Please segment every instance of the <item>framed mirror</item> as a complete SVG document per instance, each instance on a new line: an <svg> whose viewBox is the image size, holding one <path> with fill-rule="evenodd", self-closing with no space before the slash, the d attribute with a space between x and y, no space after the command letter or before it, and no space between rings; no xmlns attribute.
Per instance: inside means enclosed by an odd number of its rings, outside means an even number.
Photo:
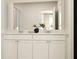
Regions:
<svg viewBox="0 0 79 59"><path fill-rule="evenodd" d="M35 27L34 26L38 27L39 29L42 28L42 30L51 31L55 30L53 31L58 30L63 30L64 26L64 7L63 9L64 5L63 1L59 0L60 1L50 1L38 2L34 2L20 3L14 3L13 6L13 17L14 23L13 28L19 31L29 30L28 31L34 30ZM43 24L44 26L45 27L41 27L40 24Z"/></svg>

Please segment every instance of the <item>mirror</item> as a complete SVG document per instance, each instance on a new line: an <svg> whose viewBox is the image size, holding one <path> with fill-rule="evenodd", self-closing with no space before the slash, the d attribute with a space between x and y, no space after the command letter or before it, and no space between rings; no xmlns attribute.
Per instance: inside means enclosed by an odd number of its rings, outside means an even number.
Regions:
<svg viewBox="0 0 79 59"><path fill-rule="evenodd" d="M29 31L34 30L35 27L42 28L42 30L51 31L56 30L60 30L61 26L60 27L61 21L61 11L60 13L61 9L59 12L58 2L56 1L49 1L47 2L36 2L22 3L15 3L14 6L14 13L13 11L14 15L14 29L16 29L20 31L28 30ZM46 25L44 27L40 26L40 24Z"/></svg>

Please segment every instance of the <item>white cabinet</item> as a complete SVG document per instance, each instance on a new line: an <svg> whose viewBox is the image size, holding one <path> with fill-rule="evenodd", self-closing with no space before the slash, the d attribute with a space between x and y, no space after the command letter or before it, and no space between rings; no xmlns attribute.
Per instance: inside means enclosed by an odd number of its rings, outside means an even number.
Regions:
<svg viewBox="0 0 79 59"><path fill-rule="evenodd" d="M19 42L18 43L18 59L65 59L65 41L21 41Z"/></svg>
<svg viewBox="0 0 79 59"><path fill-rule="evenodd" d="M4 40L4 59L17 59L17 44L15 40Z"/></svg>
<svg viewBox="0 0 79 59"><path fill-rule="evenodd" d="M64 44L66 44L65 40L65 36L59 36L45 35L37 35L39 36L33 35L30 40L28 40L30 37L28 37L27 34L26 37L24 36L26 38L27 37L29 38L28 39L23 39L21 39L17 38L13 40L12 39L10 40L11 37L15 37L18 37L16 36L11 36L8 40L8 36L6 36L5 35L4 46L4 59L66 59L66 47L65 49L66 45ZM23 36L21 37L23 38Z"/></svg>
<svg viewBox="0 0 79 59"><path fill-rule="evenodd" d="M18 59L32 59L32 41L19 41L18 44Z"/></svg>
<svg viewBox="0 0 79 59"><path fill-rule="evenodd" d="M34 41L33 46L33 59L65 59L65 42L63 41Z"/></svg>
<svg viewBox="0 0 79 59"><path fill-rule="evenodd" d="M65 59L65 42L63 41L51 41L49 44L49 59Z"/></svg>
<svg viewBox="0 0 79 59"><path fill-rule="evenodd" d="M44 41L19 41L18 44L18 59L48 59L48 44Z"/></svg>
<svg viewBox="0 0 79 59"><path fill-rule="evenodd" d="M47 45L46 41L33 41L33 59L48 59L48 43Z"/></svg>

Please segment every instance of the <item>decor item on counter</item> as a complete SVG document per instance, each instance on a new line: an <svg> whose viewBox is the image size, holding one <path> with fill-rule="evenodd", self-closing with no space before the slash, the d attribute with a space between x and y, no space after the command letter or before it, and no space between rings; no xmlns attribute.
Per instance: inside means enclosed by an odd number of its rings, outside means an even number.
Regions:
<svg viewBox="0 0 79 59"><path fill-rule="evenodd" d="M34 33L38 33L39 32L39 28L35 25L32 26L35 27L34 32Z"/></svg>
<svg viewBox="0 0 79 59"><path fill-rule="evenodd" d="M39 24L43 29L45 26L45 24Z"/></svg>
<svg viewBox="0 0 79 59"><path fill-rule="evenodd" d="M38 27L35 25L33 25L33 27Z"/></svg>
<svg viewBox="0 0 79 59"><path fill-rule="evenodd" d="M33 25L34 28L35 26L34 32L37 33L38 33L41 27L42 29L46 26L43 24L39 24L39 26Z"/></svg>
<svg viewBox="0 0 79 59"><path fill-rule="evenodd" d="M36 27L34 30L35 33L38 33L39 32L39 28Z"/></svg>
<svg viewBox="0 0 79 59"><path fill-rule="evenodd" d="M23 33L23 30L18 26L17 25L16 29L19 33Z"/></svg>

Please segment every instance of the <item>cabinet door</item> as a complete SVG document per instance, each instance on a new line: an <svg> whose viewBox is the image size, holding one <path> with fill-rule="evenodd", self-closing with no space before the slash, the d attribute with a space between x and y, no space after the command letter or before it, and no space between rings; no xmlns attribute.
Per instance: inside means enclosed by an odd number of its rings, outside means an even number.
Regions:
<svg viewBox="0 0 79 59"><path fill-rule="evenodd" d="M33 41L33 59L48 59L48 43L45 42L47 41Z"/></svg>
<svg viewBox="0 0 79 59"><path fill-rule="evenodd" d="M17 42L14 40L4 40L4 59L17 59Z"/></svg>
<svg viewBox="0 0 79 59"><path fill-rule="evenodd" d="M18 59L32 59L32 41L19 41L18 44Z"/></svg>
<svg viewBox="0 0 79 59"><path fill-rule="evenodd" d="M63 41L51 41L49 44L49 59L65 59L65 42Z"/></svg>

